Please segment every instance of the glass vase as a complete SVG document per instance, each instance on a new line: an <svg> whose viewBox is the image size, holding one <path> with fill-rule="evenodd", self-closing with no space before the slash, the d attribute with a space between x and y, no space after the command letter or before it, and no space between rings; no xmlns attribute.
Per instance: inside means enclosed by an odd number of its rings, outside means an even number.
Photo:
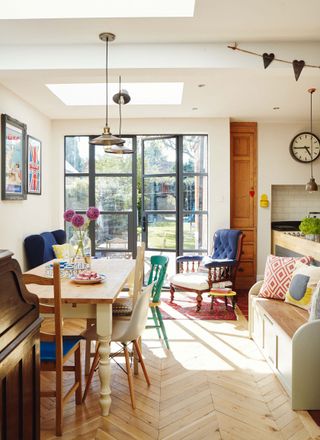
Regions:
<svg viewBox="0 0 320 440"><path fill-rule="evenodd" d="M71 253L70 258L72 263L79 262L81 261L91 266L91 240L86 229L85 231L79 230L75 230L69 242L70 246Z"/></svg>

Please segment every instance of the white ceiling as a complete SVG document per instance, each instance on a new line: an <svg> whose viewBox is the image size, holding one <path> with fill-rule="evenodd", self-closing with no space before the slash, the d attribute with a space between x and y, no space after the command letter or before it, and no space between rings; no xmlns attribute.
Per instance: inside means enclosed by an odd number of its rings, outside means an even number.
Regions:
<svg viewBox="0 0 320 440"><path fill-rule="evenodd" d="M0 15L0 82L52 119L79 118L95 118L104 116L104 106L66 106L48 90L44 84L104 82L104 46L98 37L100 32L114 32L118 38L110 46L110 82L116 81L120 73L124 83L145 81L160 82L184 82L183 104L168 106L140 106L128 104L123 110L124 117L229 117L240 120L308 120L309 104L308 87L316 87L319 91L314 97L314 115L320 117L320 69L305 68L298 82L295 81L292 66L274 62L267 70L263 70L262 59L228 49L227 45L237 40L239 46L259 53L274 52L277 57L288 60L301 59L310 64L320 65L320 0L314 0L219 0L196 0L194 18L106 18L43 20L6 20ZM112 106L110 116L116 116L117 108ZM200 89L198 84L206 84Z"/></svg>

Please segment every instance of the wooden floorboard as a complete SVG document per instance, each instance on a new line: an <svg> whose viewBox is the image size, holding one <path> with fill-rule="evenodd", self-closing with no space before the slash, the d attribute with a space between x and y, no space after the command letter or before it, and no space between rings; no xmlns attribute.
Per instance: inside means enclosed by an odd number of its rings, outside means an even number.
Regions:
<svg viewBox="0 0 320 440"><path fill-rule="evenodd" d="M76 407L73 397L67 404L64 411L64 434L61 438L68 440L243 440L297 440L320 439L320 429L305 411L291 411L289 398L252 341L248 339L246 320L240 315L239 321L165 320L170 341L171 351L166 350L153 329L145 331L143 351L152 386L147 385L141 372L134 380L136 395L136 410L132 410L126 376L117 365L112 364L112 404L109 417L101 417L99 403L99 378L96 372L85 404ZM53 399L41 399L41 440L56 439L54 432L55 406ZM42 373L41 385L45 388L54 386L54 374ZM66 386L71 384L72 375L66 378Z"/></svg>

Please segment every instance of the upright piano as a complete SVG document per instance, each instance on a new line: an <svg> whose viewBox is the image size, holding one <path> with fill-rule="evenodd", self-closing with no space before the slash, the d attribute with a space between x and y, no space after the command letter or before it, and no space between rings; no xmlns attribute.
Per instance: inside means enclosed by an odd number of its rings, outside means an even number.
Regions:
<svg viewBox="0 0 320 440"><path fill-rule="evenodd" d="M23 283L21 270L17 261L12 258L12 253L5 250L0 250L0 440L40 440L40 346L39 333L41 321L37 296L29 293Z"/></svg>

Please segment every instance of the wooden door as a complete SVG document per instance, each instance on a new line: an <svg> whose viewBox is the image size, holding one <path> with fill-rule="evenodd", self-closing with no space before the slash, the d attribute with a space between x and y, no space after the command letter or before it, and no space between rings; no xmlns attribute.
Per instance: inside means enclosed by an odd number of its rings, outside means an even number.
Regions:
<svg viewBox="0 0 320 440"><path fill-rule="evenodd" d="M257 189L256 185L257 177L256 165L257 147L257 124L249 122L242 123L235 122L231 124L230 142L231 140L231 179L230 190L231 210L230 208L231 217L230 222L231 228L243 230L244 235L243 248L241 260L238 271L236 283L236 288L241 289L249 289L256 280L256 229Z"/></svg>

